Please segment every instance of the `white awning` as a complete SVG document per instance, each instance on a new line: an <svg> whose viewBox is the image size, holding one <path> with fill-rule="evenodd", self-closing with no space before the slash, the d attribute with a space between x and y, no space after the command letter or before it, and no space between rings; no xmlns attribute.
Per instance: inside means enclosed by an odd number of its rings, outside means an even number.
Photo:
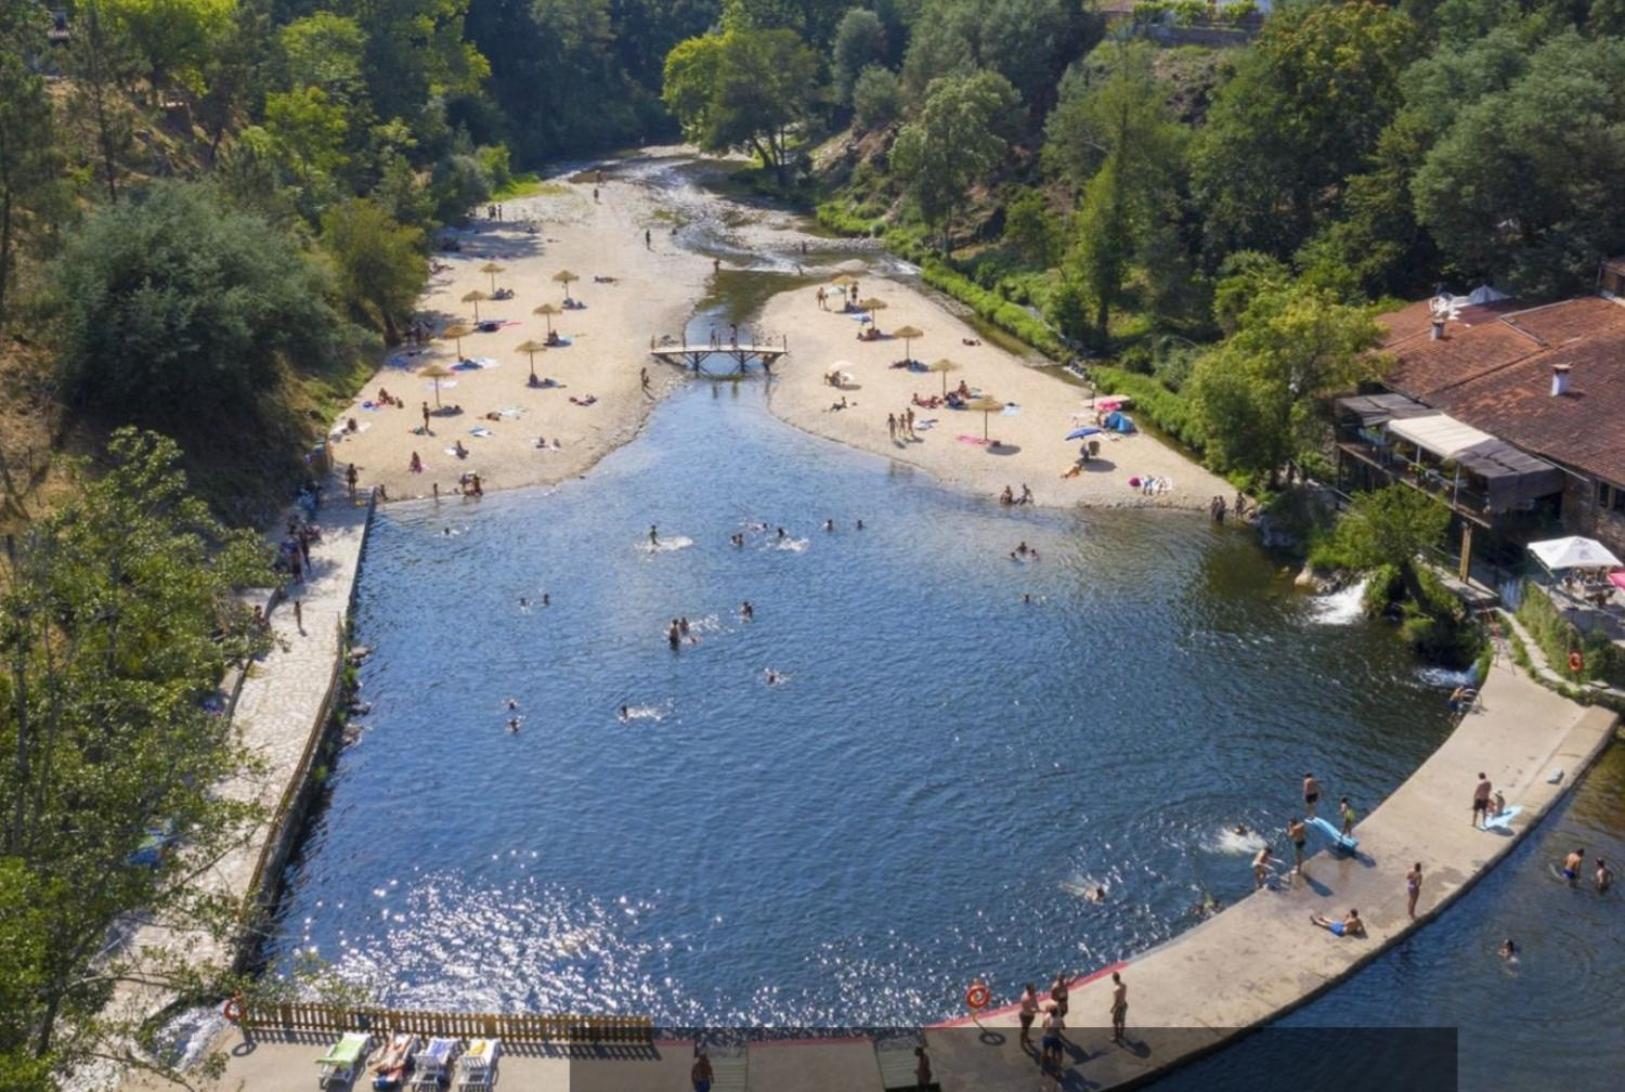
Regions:
<svg viewBox="0 0 1625 1092"><path fill-rule="evenodd" d="M1580 568L1618 568L1622 563L1614 554L1595 540L1577 536L1555 539L1532 543L1526 548L1550 571Z"/></svg>
<svg viewBox="0 0 1625 1092"><path fill-rule="evenodd" d="M1388 422L1387 429L1390 434L1409 441L1446 460L1469 448L1494 439L1492 436L1446 415L1436 414L1392 420Z"/></svg>

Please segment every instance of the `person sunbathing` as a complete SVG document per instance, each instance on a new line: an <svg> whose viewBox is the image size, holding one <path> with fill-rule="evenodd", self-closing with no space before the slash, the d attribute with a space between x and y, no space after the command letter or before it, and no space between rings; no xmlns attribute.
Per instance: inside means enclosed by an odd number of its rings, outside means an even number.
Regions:
<svg viewBox="0 0 1625 1092"><path fill-rule="evenodd" d="M595 395L589 394L584 397L580 398L573 395L569 397L570 402L579 406L590 406L596 403L597 399Z"/></svg>
<svg viewBox="0 0 1625 1092"><path fill-rule="evenodd" d="M498 411L489 411L484 416L484 418L491 421L498 422L503 419L501 413Z"/></svg>
<svg viewBox="0 0 1625 1092"><path fill-rule="evenodd" d="M1074 463L1072 467L1060 476L1064 479L1070 479L1080 476L1084 465L1080 461Z"/></svg>
<svg viewBox="0 0 1625 1092"><path fill-rule="evenodd" d="M1365 937L1365 928L1363 922L1359 917L1357 909L1351 909L1343 921L1334 921L1319 914L1311 914L1312 923L1329 931L1335 936L1342 937Z"/></svg>
<svg viewBox="0 0 1625 1092"><path fill-rule="evenodd" d="M460 439L454 442L454 452L457 458L462 459L466 459L469 453Z"/></svg>

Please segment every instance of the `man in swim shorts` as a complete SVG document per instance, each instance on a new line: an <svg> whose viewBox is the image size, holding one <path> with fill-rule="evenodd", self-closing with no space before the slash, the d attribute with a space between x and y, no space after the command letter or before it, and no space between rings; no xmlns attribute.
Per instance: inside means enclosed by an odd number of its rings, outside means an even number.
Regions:
<svg viewBox="0 0 1625 1092"><path fill-rule="evenodd" d="M1113 1029L1113 1042L1120 1044L1124 1043L1124 1031L1128 1004L1126 997L1127 988L1118 972L1113 972L1112 979L1114 986L1113 998L1110 1012Z"/></svg>
<svg viewBox="0 0 1625 1092"><path fill-rule="evenodd" d="M1252 864L1255 883L1255 889L1262 889L1268 882L1273 853L1267 845L1256 854Z"/></svg>
<svg viewBox="0 0 1625 1092"><path fill-rule="evenodd" d="M1365 935L1364 923L1359 917L1357 909L1351 909L1343 921L1334 921L1318 914L1311 914L1312 923L1328 930L1335 936L1342 937L1361 937Z"/></svg>
<svg viewBox="0 0 1625 1092"><path fill-rule="evenodd" d="M1305 772L1303 783L1303 795L1307 816L1311 819L1316 818L1316 808L1320 794L1320 786L1312 773Z"/></svg>
<svg viewBox="0 0 1625 1092"><path fill-rule="evenodd" d="M1583 863L1584 849L1577 848L1566 857L1562 870L1563 875L1572 887L1576 883Z"/></svg>
<svg viewBox="0 0 1625 1092"><path fill-rule="evenodd" d="M1289 822L1286 831L1294 847L1295 861L1294 869L1300 871L1304 861L1304 853L1306 845L1306 827L1301 819L1294 817Z"/></svg>
<svg viewBox="0 0 1625 1092"><path fill-rule="evenodd" d="M1489 817L1490 799L1493 785L1482 771L1478 774L1479 780L1474 791L1472 806L1472 824L1478 829L1481 825L1481 819L1487 821Z"/></svg>

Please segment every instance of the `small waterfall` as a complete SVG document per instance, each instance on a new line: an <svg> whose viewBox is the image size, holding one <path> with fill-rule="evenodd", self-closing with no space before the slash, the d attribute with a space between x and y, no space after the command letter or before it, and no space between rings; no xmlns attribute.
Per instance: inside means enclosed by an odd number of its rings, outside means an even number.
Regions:
<svg viewBox="0 0 1625 1092"><path fill-rule="evenodd" d="M1327 625L1345 625L1353 623L1364 616L1363 601L1368 579L1363 577L1357 581L1335 592L1315 597L1312 606L1312 616L1316 622Z"/></svg>

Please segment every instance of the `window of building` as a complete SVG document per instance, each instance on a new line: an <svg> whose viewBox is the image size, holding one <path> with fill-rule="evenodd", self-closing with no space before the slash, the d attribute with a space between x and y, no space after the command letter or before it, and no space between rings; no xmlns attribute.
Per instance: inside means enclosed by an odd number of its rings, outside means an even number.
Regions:
<svg viewBox="0 0 1625 1092"><path fill-rule="evenodd" d="M1598 505L1601 509L1610 511L1625 512L1625 487L1616 486L1606 482L1598 482Z"/></svg>

